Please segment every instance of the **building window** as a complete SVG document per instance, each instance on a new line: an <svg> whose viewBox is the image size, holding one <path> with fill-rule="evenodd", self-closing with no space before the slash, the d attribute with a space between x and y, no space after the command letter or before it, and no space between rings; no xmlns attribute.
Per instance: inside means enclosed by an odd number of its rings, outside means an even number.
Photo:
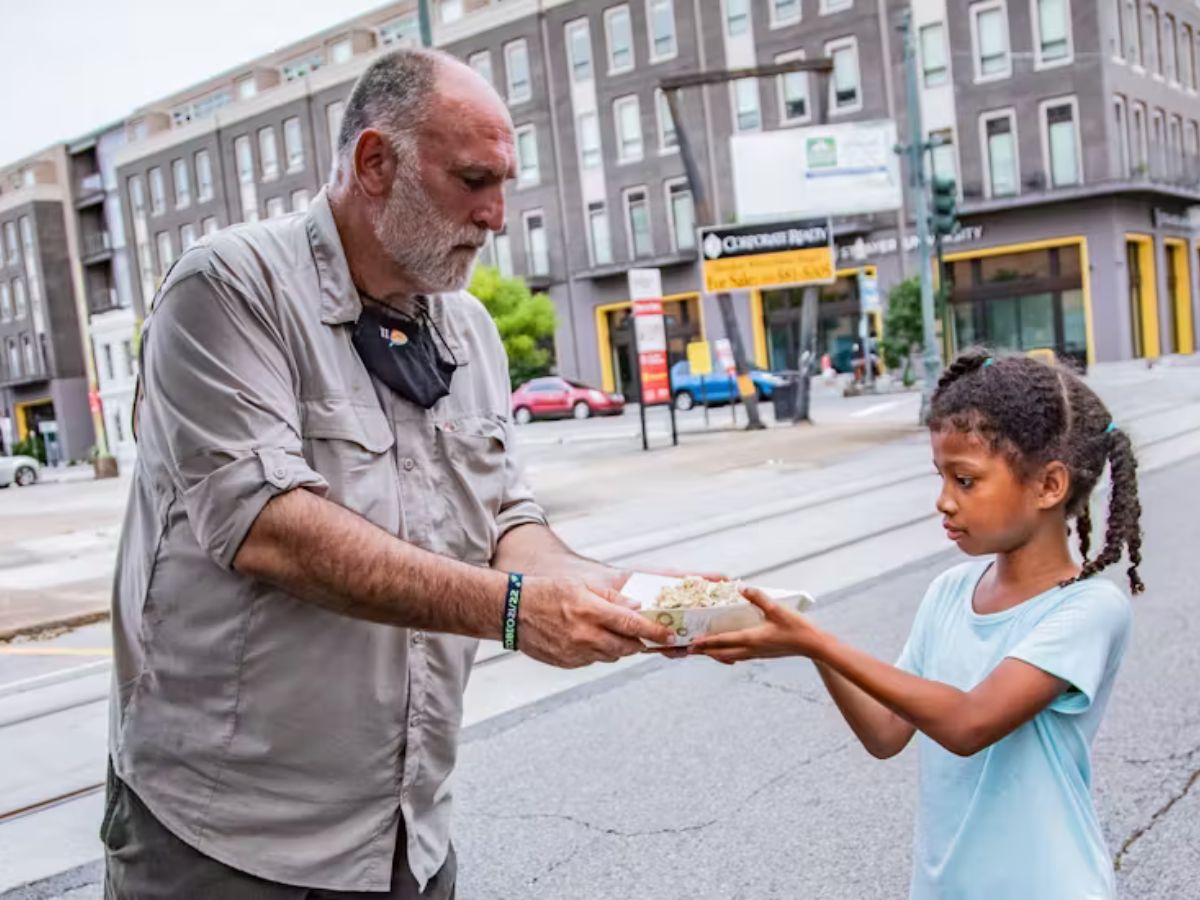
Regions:
<svg viewBox="0 0 1200 900"><path fill-rule="evenodd" d="M237 80L236 84L238 99L245 100L254 97L257 93L257 83L254 75L248 75Z"/></svg>
<svg viewBox="0 0 1200 900"><path fill-rule="evenodd" d="M215 217L206 217L202 222L202 232L204 236L208 236L214 234L219 228L217 220Z"/></svg>
<svg viewBox="0 0 1200 900"><path fill-rule="evenodd" d="M259 158L262 181L268 181L276 179L279 174L278 149L274 127L268 126L258 130Z"/></svg>
<svg viewBox="0 0 1200 900"><path fill-rule="evenodd" d="M658 130L659 152L664 153L675 152L678 148L678 136L665 93L662 89L656 89L655 96Z"/></svg>
<svg viewBox="0 0 1200 900"><path fill-rule="evenodd" d="M145 204L145 194L143 182L139 175L130 176L127 183L131 210L135 218L143 217L146 211ZM10 262L15 262L16 248L15 238L9 245ZM6 238L8 228L12 226L10 222L6 227Z"/></svg>
<svg viewBox="0 0 1200 900"><path fill-rule="evenodd" d="M800 0L769 0L770 20L772 28L794 24L799 22L801 18L801 5Z"/></svg>
<svg viewBox="0 0 1200 900"><path fill-rule="evenodd" d="M28 315L28 301L24 281L19 277L13 280L12 287L16 320L22 320Z"/></svg>
<svg viewBox="0 0 1200 900"><path fill-rule="evenodd" d="M188 223L180 227L180 240L181 252L185 252L195 244L197 238L194 224Z"/></svg>
<svg viewBox="0 0 1200 900"><path fill-rule="evenodd" d="M777 76L777 83L780 113L779 111L780 124L789 125L807 121L809 117L809 74L804 70ZM804 51L800 50L779 55L775 59L776 63L781 63L803 59L805 55Z"/></svg>
<svg viewBox="0 0 1200 900"><path fill-rule="evenodd" d="M825 44L825 55L833 61L834 70L830 82L830 106L833 113L849 112L861 109L862 101L856 38L850 37Z"/></svg>
<svg viewBox="0 0 1200 900"><path fill-rule="evenodd" d="M1119 177L1129 177L1131 171L1129 129L1129 124L1127 120L1127 108L1125 98L1117 95L1114 99L1114 121L1115 129L1117 173Z"/></svg>
<svg viewBox="0 0 1200 900"><path fill-rule="evenodd" d="M516 143L518 170L518 184L523 186L532 185L539 183L540 175L536 131L534 125L524 125L516 130Z"/></svg>
<svg viewBox="0 0 1200 900"><path fill-rule="evenodd" d="M635 65L630 14L628 6L622 5L606 10L604 16L607 42L609 75L614 75L631 70Z"/></svg>
<svg viewBox="0 0 1200 900"><path fill-rule="evenodd" d="M6 322L10 322L13 317L11 291L7 283L0 283L0 321Z"/></svg>
<svg viewBox="0 0 1200 900"><path fill-rule="evenodd" d="M308 190L304 189L300 189L292 192L290 198L292 212L304 212L309 208L310 202L310 195Z"/></svg>
<svg viewBox="0 0 1200 900"><path fill-rule="evenodd" d="M491 84L494 84L490 51L486 50L472 54L468 59L468 65L478 74L485 79Z"/></svg>
<svg viewBox="0 0 1200 900"><path fill-rule="evenodd" d="M850 9L853 5L853 0L821 0L819 9L819 13L823 15Z"/></svg>
<svg viewBox="0 0 1200 900"><path fill-rule="evenodd" d="M10 377L14 379L21 377L21 370L20 359L17 346L15 340L10 339L8 342L8 350Z"/></svg>
<svg viewBox="0 0 1200 900"><path fill-rule="evenodd" d="M737 131L753 131L761 128L761 112L757 78L744 78L732 82L730 87L733 102L735 127Z"/></svg>
<svg viewBox="0 0 1200 900"><path fill-rule="evenodd" d="M194 156L197 176L197 200L201 203L212 201L214 194L214 185L210 154L208 150L200 150Z"/></svg>
<svg viewBox="0 0 1200 900"><path fill-rule="evenodd" d="M726 33L730 36L745 34L749 28L749 0L724 0L725 22Z"/></svg>
<svg viewBox="0 0 1200 900"><path fill-rule="evenodd" d="M1200 150L1200 122L1192 121L1187 124L1186 131L1185 153L1192 158L1192 164L1194 165L1197 154Z"/></svg>
<svg viewBox="0 0 1200 900"><path fill-rule="evenodd" d="M1146 173L1149 156L1148 135L1145 106L1141 103L1134 103L1132 107L1131 122L1131 157L1133 165L1133 171L1135 175L1142 175Z"/></svg>
<svg viewBox="0 0 1200 900"><path fill-rule="evenodd" d="M985 114L982 118L984 153L988 175L988 196L993 197L1015 196L1019 191L1019 162L1017 150L1015 114L1010 110L996 114Z"/></svg>
<svg viewBox="0 0 1200 900"><path fill-rule="evenodd" d="M266 215L268 219L272 219L280 217L286 214L286 210L284 201L282 197L272 197L267 200L265 205Z"/></svg>
<svg viewBox="0 0 1200 900"><path fill-rule="evenodd" d="M463 17L463 5L462 0L441 0L439 6L440 20L441 24L449 24L459 20Z"/></svg>
<svg viewBox="0 0 1200 900"><path fill-rule="evenodd" d="M170 232L161 232L156 235L156 239L158 254L158 270L157 274L160 279L165 277L167 271L174 261L174 252Z"/></svg>
<svg viewBox="0 0 1200 900"><path fill-rule="evenodd" d="M16 228L13 222L9 221L4 224L4 234L8 263L14 266L19 260L19 253L17 241ZM138 176L133 176L130 180L131 183ZM138 179L139 191L140 196L140 179Z"/></svg>
<svg viewBox="0 0 1200 900"><path fill-rule="evenodd" d="M250 136L242 135L235 140L234 145L236 163L240 188L240 199L243 221L258 221L257 194L254 175L253 160L253 152Z"/></svg>
<svg viewBox="0 0 1200 900"><path fill-rule="evenodd" d="M280 71L285 81L291 81L301 78L318 69L323 65L324 61L322 54L318 52L293 60L282 65Z"/></svg>
<svg viewBox="0 0 1200 900"><path fill-rule="evenodd" d="M1178 83L1177 60L1177 40L1176 21L1174 16L1168 14L1163 17L1162 47L1163 65L1163 73L1170 82Z"/></svg>
<svg viewBox="0 0 1200 900"><path fill-rule="evenodd" d="M106 343L103 346L102 360L103 358L105 377L108 382L113 382L116 378L113 350L111 344Z"/></svg>
<svg viewBox="0 0 1200 900"><path fill-rule="evenodd" d="M384 24L379 29L379 43L384 46L399 45L418 45L420 41L420 30L418 14L409 14Z"/></svg>
<svg viewBox="0 0 1200 900"><path fill-rule="evenodd" d="M25 371L29 374L37 373L40 369L36 356L35 348L30 336L26 335L22 337L25 365Z"/></svg>
<svg viewBox="0 0 1200 900"><path fill-rule="evenodd" d="M304 167L304 155L303 136L299 117L291 117L283 121L285 150L287 158L287 169L289 173L302 171Z"/></svg>
<svg viewBox="0 0 1200 900"><path fill-rule="evenodd" d="M352 39L348 37L337 41L331 46L330 53L331 59L334 64L340 64L349 61L353 55L353 46Z"/></svg>
<svg viewBox="0 0 1200 900"><path fill-rule="evenodd" d="M650 46L650 62L655 63L675 57L677 53L675 22L673 0L647 0L647 17L649 25L648 33Z"/></svg>
<svg viewBox="0 0 1200 900"><path fill-rule="evenodd" d="M1185 24L1180 29L1178 56L1179 60L1180 82L1184 87L1193 91L1197 89L1195 47L1194 32L1192 26Z"/></svg>
<svg viewBox="0 0 1200 900"><path fill-rule="evenodd" d="M611 264L613 260L612 256L611 239L607 214L604 202L593 202L588 205L588 226L592 259L593 265L600 266Z"/></svg>
<svg viewBox="0 0 1200 900"><path fill-rule="evenodd" d="M530 275L544 276L549 274L550 269L545 225L543 216L540 211L525 213L524 222L528 269Z"/></svg>
<svg viewBox="0 0 1200 900"><path fill-rule="evenodd" d="M151 211L153 215L162 215L165 211L165 190L163 174L161 168L156 167L149 169L149 178L151 198Z"/></svg>
<svg viewBox="0 0 1200 900"><path fill-rule="evenodd" d="M587 19L578 19L567 24L565 31L568 61L572 72L572 77L575 82L589 81L592 77L592 54L589 25Z"/></svg>
<svg viewBox="0 0 1200 900"><path fill-rule="evenodd" d="M921 27L920 32L921 59L923 74L923 82L926 89L945 85L948 81L948 64L945 40L945 30L944 23L939 22Z"/></svg>
<svg viewBox="0 0 1200 900"><path fill-rule="evenodd" d="M330 102L326 107L326 121L331 152L335 156L337 156L339 135L345 108L344 101L339 101Z"/></svg>
<svg viewBox="0 0 1200 900"><path fill-rule="evenodd" d="M172 168L174 188L175 209L187 208L191 203L191 192L189 172L186 161L182 159L177 159L172 162Z"/></svg>
<svg viewBox="0 0 1200 900"><path fill-rule="evenodd" d="M511 105L529 100L531 96L531 90L529 64L526 42L522 39L506 45L504 49L505 54L507 85L508 101Z"/></svg>
<svg viewBox="0 0 1200 900"><path fill-rule="evenodd" d="M1083 182L1080 164L1081 153L1078 129L1076 123L1075 103L1073 99L1049 101L1041 103L1047 166L1052 187L1075 185Z"/></svg>
<svg viewBox="0 0 1200 900"><path fill-rule="evenodd" d="M1035 44L1037 51L1037 65L1041 67L1069 63L1073 55L1071 35L1071 17L1070 0L1034 0L1035 7L1034 14Z"/></svg>
<svg viewBox="0 0 1200 900"><path fill-rule="evenodd" d="M974 47L975 79L981 81L1007 77L1011 74L1011 61L1006 8L1002 0L989 0L989 2L975 4L970 10L971 27Z"/></svg>
<svg viewBox="0 0 1200 900"><path fill-rule="evenodd" d="M598 118L595 112L587 112L580 116L578 122L578 128L581 168L586 169L595 168L601 164L601 142L598 122Z"/></svg>
<svg viewBox="0 0 1200 900"><path fill-rule="evenodd" d="M1158 8L1152 4L1146 4L1141 32L1142 58L1146 69L1161 76L1161 56L1159 52L1160 34L1160 18Z"/></svg>
<svg viewBox="0 0 1200 900"><path fill-rule="evenodd" d="M653 257L653 247L648 197L644 188L637 188L626 191L625 195L626 221L629 239L629 251L632 258Z"/></svg>
<svg viewBox="0 0 1200 900"><path fill-rule="evenodd" d="M957 166L957 156L954 144L953 129L947 128L930 132L929 137L932 145L931 158L932 175L937 178L958 181Z"/></svg>
<svg viewBox="0 0 1200 900"><path fill-rule="evenodd" d="M666 183L666 197L671 229L673 250L682 251L695 248L695 219L692 195L686 179L677 179Z"/></svg>
<svg viewBox="0 0 1200 900"><path fill-rule="evenodd" d="M506 229L494 234L492 241L496 262L496 266L500 274L505 277L512 277L514 271L512 259L510 238Z"/></svg>
<svg viewBox="0 0 1200 900"><path fill-rule="evenodd" d="M626 163L643 159L643 145L640 115L640 105L636 95L618 98L613 105L615 128L617 136L619 162Z"/></svg>

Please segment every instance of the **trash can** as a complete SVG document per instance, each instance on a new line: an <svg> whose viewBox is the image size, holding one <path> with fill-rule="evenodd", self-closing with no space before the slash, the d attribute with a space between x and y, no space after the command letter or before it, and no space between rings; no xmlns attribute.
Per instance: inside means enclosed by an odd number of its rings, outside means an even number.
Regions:
<svg viewBox="0 0 1200 900"><path fill-rule="evenodd" d="M773 387L772 396L774 415L777 422L793 421L796 415L799 397L800 383L800 372L790 371L774 373L780 382Z"/></svg>

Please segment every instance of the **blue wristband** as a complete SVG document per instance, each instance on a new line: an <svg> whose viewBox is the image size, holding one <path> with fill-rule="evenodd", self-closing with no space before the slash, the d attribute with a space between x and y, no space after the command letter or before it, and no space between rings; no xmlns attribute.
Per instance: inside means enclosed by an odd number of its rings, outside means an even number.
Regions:
<svg viewBox="0 0 1200 900"><path fill-rule="evenodd" d="M518 611L523 581L523 576L519 573L510 573L508 583L503 623L502 622L503 647L507 650L516 650L518 633Z"/></svg>

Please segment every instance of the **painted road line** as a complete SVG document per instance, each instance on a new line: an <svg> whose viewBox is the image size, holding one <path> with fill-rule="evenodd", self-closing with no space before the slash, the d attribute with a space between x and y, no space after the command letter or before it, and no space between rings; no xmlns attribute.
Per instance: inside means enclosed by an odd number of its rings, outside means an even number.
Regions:
<svg viewBox="0 0 1200 900"><path fill-rule="evenodd" d="M109 659L68 668L0 685L0 697L10 696L35 690L39 690L57 685L72 680L102 673L111 668L112 663Z"/></svg>
<svg viewBox="0 0 1200 900"><path fill-rule="evenodd" d="M862 418L875 415L904 404L905 400L896 400L888 402L878 403L862 409L857 410L849 414L850 418Z"/></svg>
<svg viewBox="0 0 1200 900"><path fill-rule="evenodd" d="M85 656L99 657L112 656L112 648L45 647L34 647L18 646L16 647L0 647L0 655L17 656Z"/></svg>

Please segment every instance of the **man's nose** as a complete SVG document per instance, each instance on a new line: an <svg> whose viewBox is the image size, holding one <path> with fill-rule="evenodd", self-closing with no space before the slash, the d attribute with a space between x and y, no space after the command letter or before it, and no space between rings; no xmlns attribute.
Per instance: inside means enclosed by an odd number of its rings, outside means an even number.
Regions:
<svg viewBox="0 0 1200 900"><path fill-rule="evenodd" d="M475 225L486 228L493 232L498 232L504 228L505 222L505 201L502 187L497 187L488 194L487 200L475 208L472 220Z"/></svg>

